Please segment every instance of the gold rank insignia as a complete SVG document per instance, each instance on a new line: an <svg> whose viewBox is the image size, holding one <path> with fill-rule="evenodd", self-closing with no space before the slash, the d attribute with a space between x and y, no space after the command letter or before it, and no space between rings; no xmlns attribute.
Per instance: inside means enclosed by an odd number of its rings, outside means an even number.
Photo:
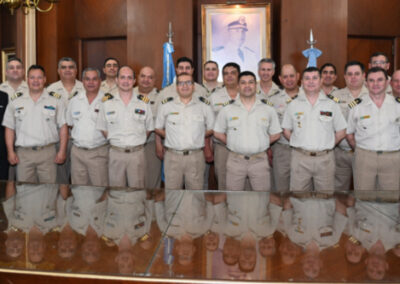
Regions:
<svg viewBox="0 0 400 284"><path fill-rule="evenodd" d="M236 101L232 99L233 100L226 101L228 102L223 103L223 106L228 106L226 105L232 104Z"/></svg>
<svg viewBox="0 0 400 284"><path fill-rule="evenodd" d="M139 94L137 97L138 99L146 103L147 105L149 103L150 99L146 96Z"/></svg>
<svg viewBox="0 0 400 284"><path fill-rule="evenodd" d="M74 93L69 96L69 100L76 96L77 94L78 96L78 91L75 91Z"/></svg>
<svg viewBox="0 0 400 284"><path fill-rule="evenodd" d="M57 99L60 99L61 97L61 95L57 93L53 92L49 92L49 95Z"/></svg>
<svg viewBox="0 0 400 284"><path fill-rule="evenodd" d="M362 102L363 101L359 98L356 98L356 99L349 103L348 105L350 109L354 108L354 107Z"/></svg>
<svg viewBox="0 0 400 284"><path fill-rule="evenodd" d="M210 105L210 101L205 98L201 96L199 98L200 101L208 105Z"/></svg>
<svg viewBox="0 0 400 284"><path fill-rule="evenodd" d="M330 99L337 103L339 103L340 100L338 100L340 99L330 94L325 95Z"/></svg>
<svg viewBox="0 0 400 284"><path fill-rule="evenodd" d="M261 99L261 102L270 106L273 106L273 103L266 99Z"/></svg>
<svg viewBox="0 0 400 284"><path fill-rule="evenodd" d="M349 239L350 242L356 245L360 245L361 244L360 241L359 242L356 238L355 239L352 235Z"/></svg>
<svg viewBox="0 0 400 284"><path fill-rule="evenodd" d="M400 97L396 97L395 100L396 102L400 103Z"/></svg>
<svg viewBox="0 0 400 284"><path fill-rule="evenodd" d="M22 92L18 92L16 93L11 97L11 101L12 101L18 98L19 97L20 97L24 94Z"/></svg>
<svg viewBox="0 0 400 284"><path fill-rule="evenodd" d="M141 240L142 242L147 240L148 238L149 240L149 236L150 235L146 234L144 235L140 238L140 242Z"/></svg>
<svg viewBox="0 0 400 284"><path fill-rule="evenodd" d="M102 101L102 102L106 102L107 100L111 100L113 97L113 95L109 93L107 93L103 96Z"/></svg>
<svg viewBox="0 0 400 284"><path fill-rule="evenodd" d="M164 104L169 102L173 100L175 98L171 97L168 97L161 102L163 104Z"/></svg>
<svg viewBox="0 0 400 284"><path fill-rule="evenodd" d="M280 93L280 90L276 90L273 94L269 95L272 96L276 95Z"/></svg>

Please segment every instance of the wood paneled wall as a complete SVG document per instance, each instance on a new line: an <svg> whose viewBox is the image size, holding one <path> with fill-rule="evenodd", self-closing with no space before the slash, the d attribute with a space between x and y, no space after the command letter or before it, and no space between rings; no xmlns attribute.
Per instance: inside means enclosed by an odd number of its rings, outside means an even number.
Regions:
<svg viewBox="0 0 400 284"><path fill-rule="evenodd" d="M319 66L327 62L333 63L337 67L338 73L338 85L343 86L343 69L347 59L347 14L348 0L281 0L281 54L280 59L282 64L289 63L293 64L300 73L307 66L307 60L302 54L302 50L308 49L307 39L309 39L310 29L312 29L314 37L317 41L316 48L322 50L323 54L318 59Z"/></svg>

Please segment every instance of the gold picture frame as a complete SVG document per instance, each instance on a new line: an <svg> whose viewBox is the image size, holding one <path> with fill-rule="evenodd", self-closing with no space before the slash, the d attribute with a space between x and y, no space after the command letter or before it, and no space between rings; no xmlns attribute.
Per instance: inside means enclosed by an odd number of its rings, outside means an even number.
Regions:
<svg viewBox="0 0 400 284"><path fill-rule="evenodd" d="M8 60L14 57L16 57L16 49L14 48L4 48L6 49L2 49L1 53L2 71L2 82L5 82L6 78L6 67Z"/></svg>
<svg viewBox="0 0 400 284"><path fill-rule="evenodd" d="M271 57L271 3L263 4L229 5L225 4L206 5L202 5L202 56L203 64L210 59L217 62L220 69L228 62L237 62L241 67L241 71L251 71L257 75L257 66L259 59L267 57ZM218 81L222 81L222 72L220 72Z"/></svg>

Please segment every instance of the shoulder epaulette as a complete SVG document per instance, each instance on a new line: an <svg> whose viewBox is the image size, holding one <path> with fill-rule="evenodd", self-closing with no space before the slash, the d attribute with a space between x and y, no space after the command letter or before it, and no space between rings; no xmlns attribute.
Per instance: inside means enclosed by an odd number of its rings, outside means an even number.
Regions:
<svg viewBox="0 0 400 284"><path fill-rule="evenodd" d="M201 96L199 98L200 101L208 105L210 105L210 101L205 98Z"/></svg>
<svg viewBox="0 0 400 284"><path fill-rule="evenodd" d="M400 103L400 97L396 97L395 100L396 102Z"/></svg>
<svg viewBox="0 0 400 284"><path fill-rule="evenodd" d="M269 95L272 96L276 95L280 93L280 90L276 90L273 94Z"/></svg>
<svg viewBox="0 0 400 284"><path fill-rule="evenodd" d="M146 96L139 94L137 97L138 99L146 103L147 105L149 103L150 99Z"/></svg>
<svg viewBox="0 0 400 284"><path fill-rule="evenodd" d="M288 98L286 101L287 104L291 102L298 97L297 93L293 98Z"/></svg>
<svg viewBox="0 0 400 284"><path fill-rule="evenodd" d="M169 102L175 99L172 97L168 97L164 99L164 101L163 99L161 103L164 104Z"/></svg>
<svg viewBox="0 0 400 284"><path fill-rule="evenodd" d="M157 94L160 92L157 88L156 91Z"/></svg>
<svg viewBox="0 0 400 284"><path fill-rule="evenodd" d="M20 97L24 94L22 92L18 92L16 93L12 96L11 96L10 100L11 98L11 102L12 101L18 98L19 97Z"/></svg>
<svg viewBox="0 0 400 284"><path fill-rule="evenodd" d="M57 99L60 99L61 98L61 94L51 91L50 93L49 91L49 95Z"/></svg>
<svg viewBox="0 0 400 284"><path fill-rule="evenodd" d="M337 103L339 103L340 100L338 100L340 99L330 94L325 95L330 99Z"/></svg>
<svg viewBox="0 0 400 284"><path fill-rule="evenodd" d="M74 93L70 95L69 100L76 96L77 94L78 96L78 91L75 91Z"/></svg>
<svg viewBox="0 0 400 284"><path fill-rule="evenodd" d="M356 98L356 99L349 103L348 105L350 109L354 108L354 107L362 102L363 101L359 98Z"/></svg>
<svg viewBox="0 0 400 284"><path fill-rule="evenodd" d="M273 106L273 103L266 99L261 99L261 102L270 106Z"/></svg>
<svg viewBox="0 0 400 284"><path fill-rule="evenodd" d="M232 99L233 100L230 100L224 103L223 106L226 106L234 103L236 101Z"/></svg>
<svg viewBox="0 0 400 284"><path fill-rule="evenodd" d="M108 93L107 93L103 96L102 101L103 102L105 102L109 100L113 99L114 96L112 94Z"/></svg>

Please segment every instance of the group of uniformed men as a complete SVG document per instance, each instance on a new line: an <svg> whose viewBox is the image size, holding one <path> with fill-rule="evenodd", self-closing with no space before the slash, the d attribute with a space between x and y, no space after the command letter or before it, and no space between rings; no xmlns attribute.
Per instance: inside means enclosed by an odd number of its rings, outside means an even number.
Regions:
<svg viewBox="0 0 400 284"><path fill-rule="evenodd" d="M335 65L328 63L319 68L308 67L301 73L301 87L297 86L300 76L292 64L283 64L279 77L281 89L272 81L276 66L272 59L262 59L258 64L259 83L254 73L240 70L240 66L232 61L222 67L223 84L217 82L219 71L216 61L208 61L203 65L204 85L196 84L193 79L194 66L191 58L183 57L176 61L176 82L158 92L155 86L155 71L150 67L142 67L137 78L138 84L135 88L136 74L130 66L120 66L116 58L106 58L103 69L106 79L102 83L99 69L87 68L82 72L82 83L76 79L77 67L73 58L61 58L57 66L60 80L45 88L46 80L45 70L39 65L32 65L27 71L27 84L23 81L24 73L22 62L16 57L7 62L7 81L0 85L0 98L8 161L10 165L17 165L16 180L31 182L66 183L81 184L156 188L161 186L161 160L164 160L165 184L166 189L203 189L209 168L205 163L214 161L219 190L241 190L251 188L256 191L346 190L350 189L354 174L354 188L358 190L399 190L400 183L400 69L388 78L389 61L384 53L375 53L371 56L368 72L359 61L350 61L345 66L344 75L347 87L339 90L334 85L337 77Z"/></svg>

